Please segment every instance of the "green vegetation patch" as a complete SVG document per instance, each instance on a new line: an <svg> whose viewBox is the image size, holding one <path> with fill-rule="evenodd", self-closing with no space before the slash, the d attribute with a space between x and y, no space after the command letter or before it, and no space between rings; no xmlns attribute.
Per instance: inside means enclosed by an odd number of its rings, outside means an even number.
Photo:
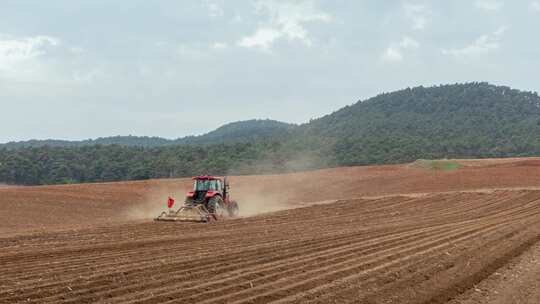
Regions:
<svg viewBox="0 0 540 304"><path fill-rule="evenodd" d="M448 171L458 169L463 165L455 161L445 160L418 160L414 162L414 166L430 170L437 170Z"/></svg>

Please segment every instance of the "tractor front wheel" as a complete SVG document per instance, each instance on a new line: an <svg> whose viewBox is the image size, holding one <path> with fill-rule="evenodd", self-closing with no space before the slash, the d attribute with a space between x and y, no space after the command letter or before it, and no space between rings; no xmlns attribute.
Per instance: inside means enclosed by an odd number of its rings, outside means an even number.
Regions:
<svg viewBox="0 0 540 304"><path fill-rule="evenodd" d="M231 201L228 207L228 213L230 217L237 217L239 213L239 209L238 204L236 201Z"/></svg>

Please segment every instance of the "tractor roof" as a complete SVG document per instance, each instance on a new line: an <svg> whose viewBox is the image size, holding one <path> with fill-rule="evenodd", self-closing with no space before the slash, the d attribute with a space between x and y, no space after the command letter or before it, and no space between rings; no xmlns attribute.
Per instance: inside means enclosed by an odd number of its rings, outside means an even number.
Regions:
<svg viewBox="0 0 540 304"><path fill-rule="evenodd" d="M202 176L196 176L191 179L195 180L220 180L220 178L213 176L204 175Z"/></svg>

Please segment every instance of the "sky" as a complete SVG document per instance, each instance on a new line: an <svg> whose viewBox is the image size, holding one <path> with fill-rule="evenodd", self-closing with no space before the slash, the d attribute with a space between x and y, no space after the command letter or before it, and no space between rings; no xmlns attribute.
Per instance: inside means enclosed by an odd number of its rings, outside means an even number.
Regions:
<svg viewBox="0 0 540 304"><path fill-rule="evenodd" d="M303 123L378 94L414 86L483 81L530 91L539 91L540 51L540 0L505 1L501 0L410 1L344 0L203 0L197 1L149 0L0 0L0 142L53 138L74 140L119 135L156 136L174 138L205 133L229 122L251 119L272 119L295 123Z"/></svg>

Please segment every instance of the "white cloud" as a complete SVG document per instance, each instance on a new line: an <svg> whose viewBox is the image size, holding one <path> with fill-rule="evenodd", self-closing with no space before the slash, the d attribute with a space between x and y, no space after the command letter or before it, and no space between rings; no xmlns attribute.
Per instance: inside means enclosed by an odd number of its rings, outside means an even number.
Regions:
<svg viewBox="0 0 540 304"><path fill-rule="evenodd" d="M382 57L384 61L391 62L399 62L403 60L403 56L401 52L398 48L394 47L388 47L384 52Z"/></svg>
<svg viewBox="0 0 540 304"><path fill-rule="evenodd" d="M59 85L71 84L83 82L89 82L90 79L96 78L96 72L87 72L94 69L94 67L87 65L82 56L86 56L86 50L80 47L67 44L58 38L44 35L25 37L18 37L0 34L0 77L12 81L26 83L26 82Z"/></svg>
<svg viewBox="0 0 540 304"><path fill-rule="evenodd" d="M538 1L534 1L530 3L530 9L537 12L540 12L540 2Z"/></svg>
<svg viewBox="0 0 540 304"><path fill-rule="evenodd" d="M104 68L106 65L88 61L92 54L85 49L76 45L72 45L56 37L43 35L26 37L18 37L0 34L0 77L14 83L28 83L43 84L55 86L62 86L88 84L92 83L110 76Z"/></svg>
<svg viewBox="0 0 540 304"><path fill-rule="evenodd" d="M431 12L426 6L422 4L416 4L407 2L403 4L403 8L405 12L405 16L412 22L412 28L415 30L421 30L425 29L431 18Z"/></svg>
<svg viewBox="0 0 540 304"><path fill-rule="evenodd" d="M404 54L403 56L404 51L409 50L416 49L420 47L420 43L413 39L409 37L405 36L399 43L395 43L390 46L383 52L382 57L383 61L388 62L401 62L404 58Z"/></svg>
<svg viewBox="0 0 540 304"><path fill-rule="evenodd" d="M217 3L219 2L209 0L205 0L204 3L208 10L209 16L213 18L220 17L224 16L224 11L221 2Z"/></svg>
<svg viewBox="0 0 540 304"><path fill-rule="evenodd" d="M409 37L406 36L400 41L399 46L402 49L415 49L419 47L420 45L417 41Z"/></svg>
<svg viewBox="0 0 540 304"><path fill-rule="evenodd" d="M267 51L275 41L283 36L284 34L283 32L276 29L270 28L259 28L253 35L246 37L242 38L238 43L239 46L249 48L253 48L257 47Z"/></svg>
<svg viewBox="0 0 540 304"><path fill-rule="evenodd" d="M504 6L504 2L503 1L493 0L475 0L474 5L478 8L487 11L498 11Z"/></svg>
<svg viewBox="0 0 540 304"><path fill-rule="evenodd" d="M36 36L32 37L16 38L6 35L0 35L0 70L4 70L13 68L16 65L36 58L46 53L46 49L49 47L54 47L60 44L60 40L58 38L47 36Z"/></svg>
<svg viewBox="0 0 540 304"><path fill-rule="evenodd" d="M312 1L286 2L271 0L261 0L256 3L255 7L258 14L266 14L268 17L268 21L260 24L257 30L251 35L242 38L238 43L239 47L258 48L265 50L269 50L274 42L281 38L286 38L290 41L298 41L307 46L313 45L308 31L305 27L305 23L314 22L322 22L326 23L332 21L332 17L328 14L317 9L314 5Z"/></svg>
<svg viewBox="0 0 540 304"><path fill-rule="evenodd" d="M449 55L457 57L475 56L487 53L496 50L500 48L500 43L504 34L508 28L507 26L502 26L491 34L487 34L483 35L478 38L472 43L462 48L448 49L443 49L442 52L445 55Z"/></svg>

